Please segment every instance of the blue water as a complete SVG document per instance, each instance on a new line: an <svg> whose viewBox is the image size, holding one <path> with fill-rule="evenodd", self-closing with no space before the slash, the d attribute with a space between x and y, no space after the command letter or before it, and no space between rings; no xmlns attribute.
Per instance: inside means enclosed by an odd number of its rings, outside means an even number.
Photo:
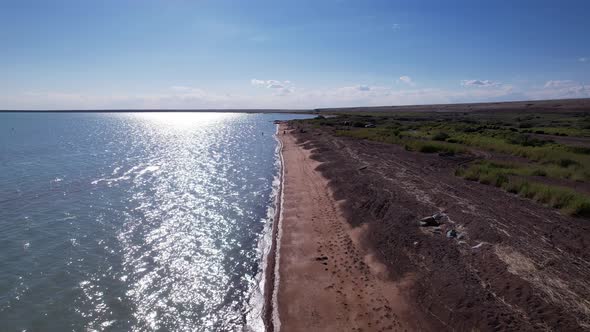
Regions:
<svg viewBox="0 0 590 332"><path fill-rule="evenodd" d="M270 223L274 181L278 172L274 120L306 117L299 115L216 113L31 114L0 113L0 331L202 331L241 330L245 325L257 330L260 306L257 290L261 273L262 241Z"/></svg>

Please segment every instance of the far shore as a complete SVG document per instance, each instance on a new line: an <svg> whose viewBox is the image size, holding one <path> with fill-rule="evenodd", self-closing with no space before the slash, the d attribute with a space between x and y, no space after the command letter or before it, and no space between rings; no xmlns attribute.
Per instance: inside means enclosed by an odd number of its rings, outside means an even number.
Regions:
<svg viewBox="0 0 590 332"><path fill-rule="evenodd" d="M29 110L25 109L20 110L0 109L0 113L12 112L35 113L134 113L169 112L187 113L208 112L231 113L305 113L325 114L348 112L373 112L377 113L388 112L476 112L480 111L511 112L515 111L522 112L541 112L566 110L569 111L583 111L590 108L590 98L574 99L536 100L509 101L503 102L484 102L437 104L396 105L370 106L332 107L325 108L273 109L236 109L232 108L226 109L98 109L78 110L72 109L68 110L64 109L48 109L44 110L40 109Z"/></svg>
<svg viewBox="0 0 590 332"><path fill-rule="evenodd" d="M306 114L313 113L313 110L305 109L121 109L123 110L108 109L102 110L99 109L95 110L0 110L0 113L165 113L163 112L172 113L263 113L267 114L278 113L285 113L283 114L295 113Z"/></svg>

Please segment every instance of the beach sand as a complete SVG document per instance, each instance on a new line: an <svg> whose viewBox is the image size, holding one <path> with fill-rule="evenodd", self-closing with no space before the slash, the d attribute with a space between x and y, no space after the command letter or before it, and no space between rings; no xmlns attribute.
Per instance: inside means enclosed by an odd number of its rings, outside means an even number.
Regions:
<svg viewBox="0 0 590 332"><path fill-rule="evenodd" d="M281 331L306 331L415 330L420 328L404 300L404 289L412 283L410 277L395 283L389 280L386 268L374 259L372 254L362 248L360 240L365 229L360 227L353 229L342 215L339 202L335 200L326 180L316 168L320 163L310 158L310 151L297 144L296 139L288 130L285 125L281 123L279 138L283 143L284 175L282 227L279 248L280 261L278 271L278 287L276 297Z"/></svg>

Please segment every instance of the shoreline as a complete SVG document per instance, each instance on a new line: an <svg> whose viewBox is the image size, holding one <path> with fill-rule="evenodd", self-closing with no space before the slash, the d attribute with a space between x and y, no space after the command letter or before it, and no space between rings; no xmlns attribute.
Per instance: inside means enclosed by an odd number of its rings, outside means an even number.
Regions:
<svg viewBox="0 0 590 332"><path fill-rule="evenodd" d="M275 200L275 213L271 230L271 245L266 257L262 258L266 260L266 265L264 273L265 285L264 283L263 297L264 301L262 315L265 331L276 331L275 326L280 324L278 315L274 316L277 309L275 291L278 285L277 273L279 257L280 233L279 231L282 214L284 176L283 143L279 136L280 128L280 121L277 125L277 130L275 136L278 146L279 172L278 170L279 184Z"/></svg>

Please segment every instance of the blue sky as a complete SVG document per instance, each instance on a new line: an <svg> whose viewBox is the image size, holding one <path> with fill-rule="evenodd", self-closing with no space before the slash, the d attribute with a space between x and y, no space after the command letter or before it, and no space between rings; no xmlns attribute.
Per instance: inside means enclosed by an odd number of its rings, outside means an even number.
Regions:
<svg viewBox="0 0 590 332"><path fill-rule="evenodd" d="M396 0L382 1L360 0L235 1L141 0L56 0L50 1L0 0L0 109L191 108L299 108L371 105L388 105L534 99L590 97L590 1L484 1Z"/></svg>

